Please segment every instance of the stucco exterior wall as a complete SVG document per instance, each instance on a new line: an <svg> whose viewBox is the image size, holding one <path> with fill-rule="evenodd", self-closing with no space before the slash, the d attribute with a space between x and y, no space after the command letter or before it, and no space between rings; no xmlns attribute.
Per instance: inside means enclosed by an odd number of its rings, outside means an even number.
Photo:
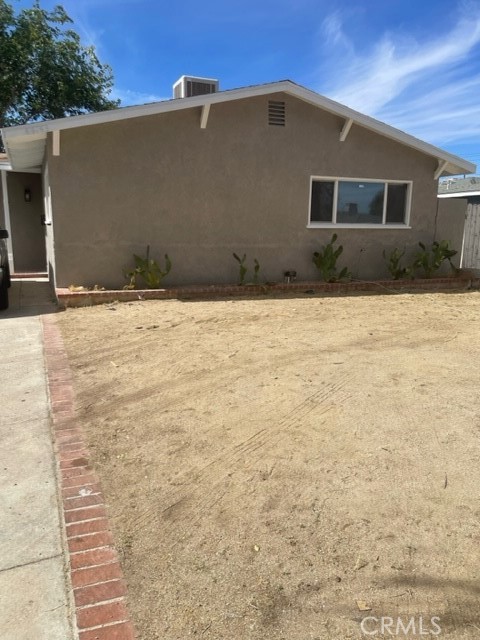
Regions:
<svg viewBox="0 0 480 640"><path fill-rule="evenodd" d="M283 279L283 270L296 269L299 280L317 277L311 253L330 239L333 229L307 229L311 176L413 180L411 229L338 229L338 236L345 249L341 264L348 266L357 278L378 278L386 275L382 249L416 245L418 241L432 242L435 229L436 202L435 159L354 125L344 143L339 141L343 120L290 96L278 94L212 105L206 130L200 128L200 108L62 131L60 157L52 157L50 137L47 144L50 181L52 187L57 286L73 284L115 286L125 284L121 269L132 264L132 253L143 254L150 243L152 257L162 258L167 251L174 265L164 284L236 282L239 268L231 253L247 253L249 266L258 258L263 280L276 281ZM286 101L286 127L267 126L268 99Z"/></svg>
<svg viewBox="0 0 480 640"><path fill-rule="evenodd" d="M452 262L455 266L460 267L465 221L468 203L467 199L457 198L438 198L438 209L435 239L439 241L447 240L451 248L455 249L458 253L452 258ZM447 264L445 267L448 270Z"/></svg>
<svg viewBox="0 0 480 640"><path fill-rule="evenodd" d="M8 196L10 214L11 236L15 268L15 272L44 271L46 266L45 235L44 228L41 223L41 218L43 214L43 198L40 174L8 172L7 176ZM31 193L31 202L25 202L24 193L27 187Z"/></svg>

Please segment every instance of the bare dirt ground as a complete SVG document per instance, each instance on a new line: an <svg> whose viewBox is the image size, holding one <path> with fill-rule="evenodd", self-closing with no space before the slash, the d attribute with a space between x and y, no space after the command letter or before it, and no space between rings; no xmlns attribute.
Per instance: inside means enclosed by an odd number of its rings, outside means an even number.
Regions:
<svg viewBox="0 0 480 640"><path fill-rule="evenodd" d="M400 637L480 638L480 292L368 296L141 302L72 310L58 316L75 377L79 415L87 432L104 487L128 585L130 608L141 640L221 640L293 640Z"/></svg>

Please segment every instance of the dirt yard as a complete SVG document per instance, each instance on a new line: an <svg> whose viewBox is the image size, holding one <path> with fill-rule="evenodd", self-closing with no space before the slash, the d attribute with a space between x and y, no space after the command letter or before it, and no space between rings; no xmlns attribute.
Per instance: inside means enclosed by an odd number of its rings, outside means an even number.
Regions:
<svg viewBox="0 0 480 640"><path fill-rule="evenodd" d="M129 605L141 640L297 640L400 637L480 638L480 292L382 295L378 296L269 298L245 300L139 302L73 310L57 315L75 376L79 416L87 432L110 509L115 534L129 588Z"/></svg>

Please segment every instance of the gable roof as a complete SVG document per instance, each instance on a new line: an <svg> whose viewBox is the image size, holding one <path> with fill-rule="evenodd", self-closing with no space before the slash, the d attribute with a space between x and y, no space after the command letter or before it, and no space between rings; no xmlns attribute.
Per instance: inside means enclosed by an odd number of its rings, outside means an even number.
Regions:
<svg viewBox="0 0 480 640"><path fill-rule="evenodd" d="M289 80L285 80L277 82L222 91L216 93L147 104L41 122L1 129L3 141L13 170L26 170L41 166L44 158L47 133L86 126L169 112L196 107L209 107L218 103L281 92L298 98L321 109L345 119L345 138L352 125L360 126L424 153L436 159L438 163L435 177L475 172L476 166L469 162L371 117L358 112Z"/></svg>

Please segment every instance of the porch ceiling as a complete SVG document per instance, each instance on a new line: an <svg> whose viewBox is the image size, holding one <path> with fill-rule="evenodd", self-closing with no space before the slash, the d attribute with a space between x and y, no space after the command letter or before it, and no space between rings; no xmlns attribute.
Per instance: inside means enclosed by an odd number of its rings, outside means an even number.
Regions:
<svg viewBox="0 0 480 640"><path fill-rule="evenodd" d="M14 138L10 140L6 141L6 147L11 164L18 171L34 168L40 168L43 163L46 144L46 133L42 132L22 137Z"/></svg>

